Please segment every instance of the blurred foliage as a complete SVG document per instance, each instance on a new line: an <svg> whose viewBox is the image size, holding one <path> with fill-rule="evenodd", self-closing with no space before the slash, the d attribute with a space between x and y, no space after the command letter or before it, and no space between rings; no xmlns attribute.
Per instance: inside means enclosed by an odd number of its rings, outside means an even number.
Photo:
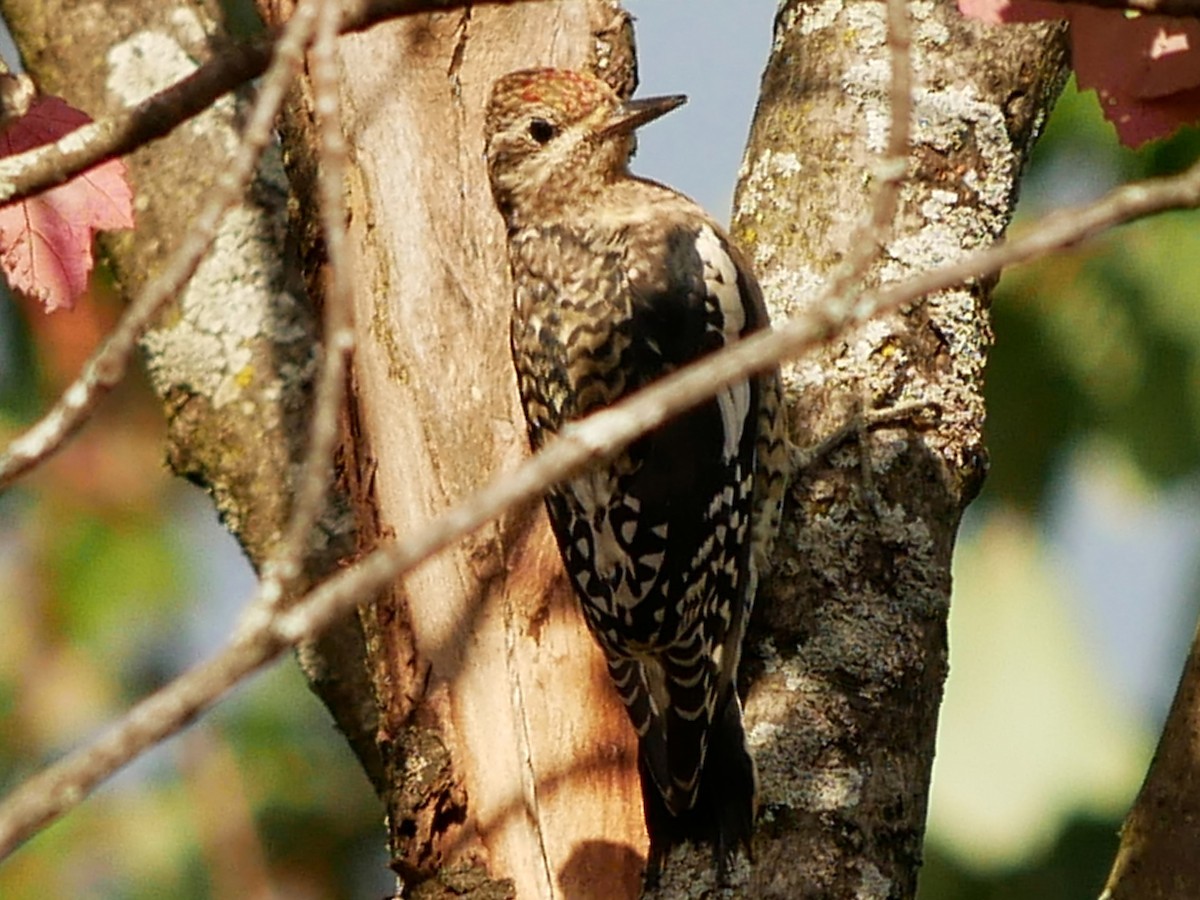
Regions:
<svg viewBox="0 0 1200 900"><path fill-rule="evenodd" d="M925 858L920 877L919 896L941 900L1086 900L1098 898L1118 843L1117 832L1120 822L1087 818L1075 818L1065 826L1053 847L1017 868L999 873L980 874L935 847L926 847Z"/></svg>
<svg viewBox="0 0 1200 900"><path fill-rule="evenodd" d="M1164 482L1195 472L1200 455L1200 212L1190 211L1158 216L1117 229L1081 246L1006 272L994 295L992 311L996 342L989 362L987 440L993 464L983 493L986 500L1011 502L1029 510L1037 507L1056 464L1084 435L1097 435L1124 445L1150 478ZM1135 152L1117 145L1110 126L1102 120L1094 94L1076 92L1072 83L1063 95L1034 154L1014 229L1019 230L1034 216L1062 203L1082 202L1125 180L1174 173L1200 158L1200 130L1194 128Z"/></svg>
<svg viewBox="0 0 1200 900"><path fill-rule="evenodd" d="M77 746L188 665L199 652L212 653L211 635L231 632L237 607L213 588L229 581L216 567L249 569L230 537L213 557L215 514L195 489L169 475L162 462L164 427L157 402L135 374L102 404L98 417L61 453L0 498L0 787L5 793L50 761ZM0 897L10 900L74 897L125 900L255 897L324 898L382 895L389 890L381 809L355 760L290 659L246 686L202 721L137 762L0 866ZM71 313L46 314L10 298L0 298L0 442L28 423L66 386L119 312L119 301L101 281L93 296ZM205 625L215 617L228 619L223 629Z"/></svg>
<svg viewBox="0 0 1200 900"><path fill-rule="evenodd" d="M1163 215L1117 229L1066 252L1006 271L995 293L991 312L997 340L989 361L987 442L992 466L975 514L981 520L1018 511L1031 520L1047 509L1048 490L1080 446L1099 441L1119 449L1152 484L1169 485L1196 475L1200 461L1200 213L1193 211ZM1026 176L1014 231L1020 231L1046 212L1091 201L1126 180L1176 173L1200 159L1200 130L1190 130L1135 152L1119 146L1110 126L1103 121L1094 93L1078 93L1072 80L1055 109ZM930 834L919 889L920 900L1082 900L1099 895L1118 844L1119 818L1101 819L1082 810L1066 820L1053 844L1016 864L997 868L951 851L955 835ZM1096 670L1096 695L1112 702L1112 690ZM994 671L993 684L998 691L1012 679ZM993 585L993 604L1013 600Z"/></svg>

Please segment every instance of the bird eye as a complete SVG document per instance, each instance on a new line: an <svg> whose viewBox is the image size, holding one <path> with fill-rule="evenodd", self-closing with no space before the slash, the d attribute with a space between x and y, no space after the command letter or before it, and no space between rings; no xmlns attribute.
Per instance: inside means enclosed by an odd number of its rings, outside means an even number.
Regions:
<svg viewBox="0 0 1200 900"><path fill-rule="evenodd" d="M529 134L538 144L544 144L550 141L557 133L557 128L549 122L540 118L535 118L531 120L529 127Z"/></svg>

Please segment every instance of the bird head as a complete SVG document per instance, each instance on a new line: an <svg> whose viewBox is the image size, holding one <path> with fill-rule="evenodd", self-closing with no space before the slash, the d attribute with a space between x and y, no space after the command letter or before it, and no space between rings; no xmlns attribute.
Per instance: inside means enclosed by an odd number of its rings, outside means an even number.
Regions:
<svg viewBox="0 0 1200 900"><path fill-rule="evenodd" d="M542 68L515 71L496 80L486 114L485 133L490 180L497 205L511 225L524 219L535 209L550 215L599 191L616 179L626 176L634 145L633 132L642 125L678 107L687 99L679 95L624 101L602 80L582 71Z"/></svg>

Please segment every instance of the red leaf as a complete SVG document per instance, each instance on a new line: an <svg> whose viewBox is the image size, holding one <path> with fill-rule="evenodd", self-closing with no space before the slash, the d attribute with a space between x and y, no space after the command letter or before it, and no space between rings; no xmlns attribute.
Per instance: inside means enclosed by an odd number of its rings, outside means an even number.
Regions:
<svg viewBox="0 0 1200 900"><path fill-rule="evenodd" d="M1155 16L1126 17L1119 11L1081 7L1071 11L1073 55L1079 86L1096 90L1104 113L1114 126L1122 143L1135 147L1155 138L1166 137L1182 125L1195 123L1200 116L1200 57L1196 47L1200 39L1200 23Z"/></svg>
<svg viewBox="0 0 1200 900"><path fill-rule="evenodd" d="M39 300L49 312L61 308L70 309L86 289L93 264L92 245L95 230L133 227L132 193L123 162L114 159L86 171L65 183L35 196L0 207L0 262L11 287ZM16 154L53 141L93 120L56 97L48 96L37 99L26 115L12 123L0 137L0 157Z"/></svg>
<svg viewBox="0 0 1200 900"><path fill-rule="evenodd" d="M965 16L993 25L1018 22L1028 22L1067 17L1067 13L1062 4L1032 0L958 0L959 11Z"/></svg>
<svg viewBox="0 0 1200 900"><path fill-rule="evenodd" d="M1154 15L1127 16L1123 10L1095 8L1084 4L1041 2L1030 0L958 0L963 14L990 23L1029 21L1046 18L1068 18L1071 24L1072 58L1080 88L1096 90L1105 116L1114 124L1122 143L1135 147L1151 139L1168 136L1183 125L1195 124L1200 118L1200 22Z"/></svg>

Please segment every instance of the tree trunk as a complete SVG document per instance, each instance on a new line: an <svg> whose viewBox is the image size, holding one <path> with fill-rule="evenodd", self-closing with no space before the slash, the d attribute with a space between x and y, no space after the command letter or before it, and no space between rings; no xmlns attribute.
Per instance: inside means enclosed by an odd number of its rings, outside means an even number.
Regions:
<svg viewBox="0 0 1200 900"><path fill-rule="evenodd" d="M1153 760L1138 795L1122 827L1120 845L1101 900L1186 900L1200 895L1200 867L1196 863L1195 848L1200 837L1200 780L1197 776L1197 736L1200 732L1200 634L1197 630Z"/></svg>
<svg viewBox="0 0 1200 900"><path fill-rule="evenodd" d="M482 116L492 81L509 70L538 64L597 68L625 92L632 88L632 51L625 14L607 0L567 0L472 8L400 19L340 40L338 58L345 133L353 155L348 188L357 336L343 472L363 528L363 547L389 535L411 533L528 453L506 340L510 300L502 222L493 207L482 158ZM385 796L394 866L416 896L490 896L608 898L636 894L644 843L632 734L564 578L541 504L514 511L466 543L432 560L362 611L380 716L378 738L387 773ZM293 184L308 209L313 195L311 101L302 95L292 105L286 136ZM319 254L308 272L319 273Z"/></svg>
<svg viewBox="0 0 1200 900"><path fill-rule="evenodd" d="M287 188L278 148L268 148L251 193L225 216L214 247L192 281L143 338L147 369L167 418L167 459L174 472L204 487L256 568L262 565L284 531L290 506L292 470L303 457L319 326L299 278L296 245L288 235ZM0 6L31 74L42 91L60 95L95 118L112 115L191 74L203 60L228 42L219 2L128 0L101 4L62 0L5 0ZM245 110L245 91L227 97L167 136L125 158L136 197L136 231L104 237L104 247L124 295L134 297L159 273L212 187L224 173L240 137L240 116ZM352 615L299 652L312 688L321 696L373 780L380 781L381 768L374 740L374 708L365 668L361 625ZM317 581L353 552L356 535L343 498L333 496L306 564L307 581Z"/></svg>
<svg viewBox="0 0 1200 900"><path fill-rule="evenodd" d="M748 727L757 751L765 815L751 884L740 896L763 898L909 898L915 894L940 698L946 670L946 629L954 539L962 511L976 493L984 474L982 377L991 336L986 309L991 285L976 282L875 320L784 368L795 439L802 446L814 444L854 413L918 402L937 414L933 428L902 420L871 430L797 474L774 569L759 598L754 648L747 653ZM886 12L884 3L819 4L783 3L735 204L733 236L752 256L774 318L810 313L821 286L854 249L856 229L869 219L890 113ZM964 21L949 1L905 5L912 32L913 90L912 145L897 217L867 284L894 281L995 241L1009 221L1027 152L1066 75L1062 32L1045 26L989 29Z"/></svg>

